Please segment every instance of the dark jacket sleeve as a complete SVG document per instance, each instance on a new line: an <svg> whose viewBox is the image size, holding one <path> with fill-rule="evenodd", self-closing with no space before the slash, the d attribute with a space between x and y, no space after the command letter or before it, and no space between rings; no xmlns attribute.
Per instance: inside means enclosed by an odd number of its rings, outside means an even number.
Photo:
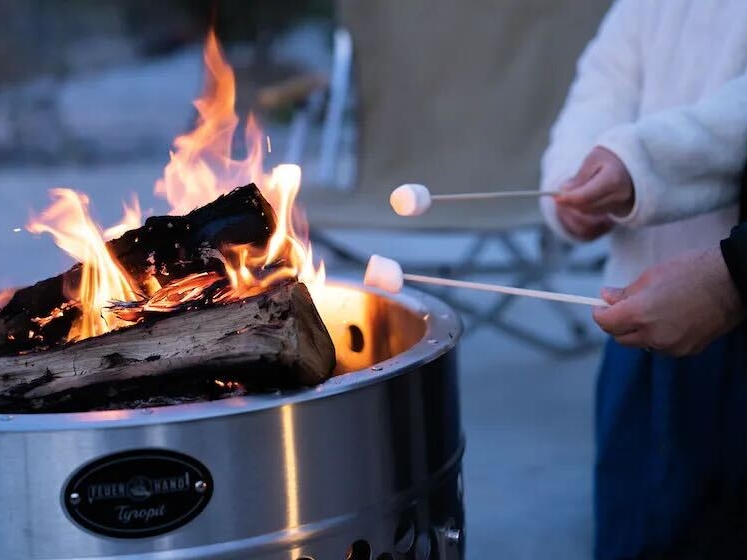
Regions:
<svg viewBox="0 0 747 560"><path fill-rule="evenodd" d="M743 222L742 224L733 228L729 237L721 241L720 245L723 258L736 287L739 292L743 302L747 304L747 222Z"/></svg>

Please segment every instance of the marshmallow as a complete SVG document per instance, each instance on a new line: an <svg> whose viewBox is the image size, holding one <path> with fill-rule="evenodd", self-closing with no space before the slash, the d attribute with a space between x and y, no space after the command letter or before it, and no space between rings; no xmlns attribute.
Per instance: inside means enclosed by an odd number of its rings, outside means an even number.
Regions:
<svg viewBox="0 0 747 560"><path fill-rule="evenodd" d="M431 204L431 196L427 187L419 184L404 184L395 189L390 196L390 204L396 213L402 216L417 216L422 214L428 210Z"/></svg>
<svg viewBox="0 0 747 560"><path fill-rule="evenodd" d="M374 287L390 292L396 293L402 290L404 279L404 275L400 264L394 260L377 255L372 255L368 263L364 278L364 285Z"/></svg>

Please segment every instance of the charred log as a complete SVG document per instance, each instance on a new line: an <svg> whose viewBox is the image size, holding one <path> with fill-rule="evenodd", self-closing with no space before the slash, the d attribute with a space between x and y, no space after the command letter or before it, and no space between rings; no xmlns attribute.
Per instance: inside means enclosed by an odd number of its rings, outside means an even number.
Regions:
<svg viewBox="0 0 747 560"><path fill-rule="evenodd" d="M80 411L178 402L281 388L316 385L330 378L335 366L335 350L331 339L304 284L293 282L278 287L269 292L244 301L171 316L154 323L143 323L49 351L0 358L0 413Z"/></svg>
<svg viewBox="0 0 747 560"><path fill-rule="evenodd" d="M275 228L275 217L271 207L254 184L239 188L184 216L160 216L148 218L142 227L128 232L107 244L112 255L134 280L143 294L148 293L148 283L153 277L162 286L193 273L222 270L223 264L215 255L223 245L251 243L259 247L264 246ZM67 295L79 285L82 267L76 265L65 273L18 290L0 311L0 357L41 347L52 347L63 342L79 312ZM40 323L37 318L45 318L56 314L51 320Z"/></svg>

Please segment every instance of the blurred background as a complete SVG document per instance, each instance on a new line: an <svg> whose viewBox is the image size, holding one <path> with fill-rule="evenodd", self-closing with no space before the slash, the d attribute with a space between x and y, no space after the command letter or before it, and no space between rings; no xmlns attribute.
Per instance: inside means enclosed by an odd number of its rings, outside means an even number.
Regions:
<svg viewBox="0 0 747 560"><path fill-rule="evenodd" d="M65 185L88 193L96 219L106 227L120 219L123 201L136 192L146 213L163 213L168 206L153 194L175 137L193 129L204 74L202 51L209 26L213 26L237 78L237 114L255 113L267 139L266 167L286 160L302 164L304 172L303 194L316 253L324 257L330 274L360 278L369 253L375 252L401 260L407 270L596 296L606 249L603 243L573 249L551 238L544 229L535 203L460 205L437 209L421 222L395 218L387 206L388 193L401 182L424 182L436 193L538 188L541 155L574 73L575 62L610 4L609 0L301 0L97 0L0 0L0 244L4 257L0 272L0 288L23 285L64 270L70 262L48 237L32 236L23 229L30 215L48 205L48 188ZM437 292L463 313L468 331L461 348L463 421L468 439L464 466L469 558L583 558L591 556L592 395L600 337L588 310L473 294Z"/></svg>

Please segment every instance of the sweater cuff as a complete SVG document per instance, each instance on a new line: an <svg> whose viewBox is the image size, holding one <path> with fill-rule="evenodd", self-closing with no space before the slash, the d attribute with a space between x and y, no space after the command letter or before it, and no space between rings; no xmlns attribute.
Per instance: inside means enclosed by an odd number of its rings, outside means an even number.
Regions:
<svg viewBox="0 0 747 560"><path fill-rule="evenodd" d="M638 228L648 225L654 213L654 189L655 181L646 167L645 163L649 158L638 142L632 125L621 125L603 135L597 145L615 154L624 164L632 180L634 192L634 204L632 209L626 216L610 215L610 218L618 224L632 228Z"/></svg>
<svg viewBox="0 0 747 560"><path fill-rule="evenodd" d="M747 304L747 221L739 226L733 228L729 237L721 241L720 246L723 258L730 275L741 297L743 303Z"/></svg>

